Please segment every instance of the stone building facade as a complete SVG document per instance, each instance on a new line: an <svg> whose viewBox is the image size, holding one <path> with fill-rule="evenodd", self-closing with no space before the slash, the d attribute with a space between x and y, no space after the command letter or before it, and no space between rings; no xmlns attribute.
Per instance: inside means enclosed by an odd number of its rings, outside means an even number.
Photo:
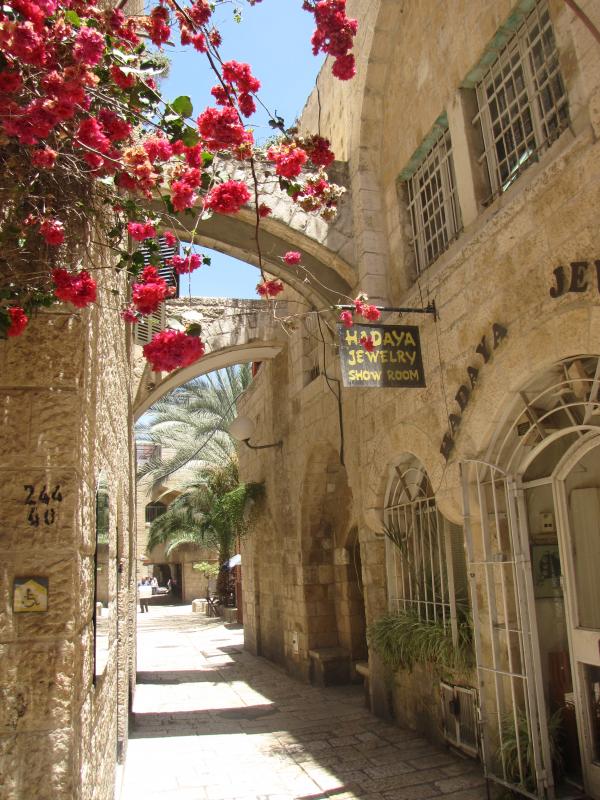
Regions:
<svg viewBox="0 0 600 800"><path fill-rule="evenodd" d="M265 482L266 494L243 552L246 645L303 678L322 678L333 662L335 677L367 672L372 708L439 739L448 739L471 752L480 726L479 752L489 777L536 797L552 796L554 781L567 779L600 798L596 757L600 664L596 645L600 631L593 576L600 565L597 504L599 488L600 238L596 216L600 198L600 47L585 21L560 0L449 3L348 2L360 22L358 75L352 83L335 83L324 69L302 115L302 124L329 137L349 179L344 211L352 219L354 251L346 256L354 275L347 295L362 293L385 307L423 308L434 301L438 315L384 312L383 324L418 324L426 383L422 388L343 388L334 315L324 310L333 292L322 291L321 304L289 289L287 303L308 303L282 353L263 365L237 411L257 423L253 443L284 443L269 450L240 449L243 478ZM458 674L445 665L388 671L364 634L367 627L391 612L414 613L424 621L440 620L455 637L459 603L469 598L478 666ZM565 740L563 771L552 760L552 729L558 711ZM578 3L592 25L600 27L598 3ZM399 548L384 533L385 527L398 535Z"/></svg>
<svg viewBox="0 0 600 800"><path fill-rule="evenodd" d="M99 304L83 313L59 308L39 313L22 336L2 343L2 439L4 490L0 551L2 567L0 744L0 795L4 798L109 798L114 795L115 763L123 758L127 734L129 700L135 683L135 565L129 554L134 553L135 517L134 449L129 421L132 386L130 333L109 306L116 279L111 269L99 270ZM47 585L47 612L17 613L16 585L27 577ZM44 600L33 597L42 611ZM34 601L22 604L36 609Z"/></svg>
<svg viewBox="0 0 600 800"><path fill-rule="evenodd" d="M350 680L366 676L372 710L469 750L468 732L480 727L479 750L489 776L536 797L552 796L553 769L547 723L559 708L570 749L565 751L566 777L600 799L598 709L600 693L598 563L598 399L600 235L596 216L600 194L600 47L584 21L564 0L496 0L406 3L396 0L348 0L348 13L359 18L358 74L352 83L334 82L325 68L303 114L302 125L330 138L339 160L334 174L348 189L338 220L328 227L280 202L264 226L263 251L270 271L288 280L285 335L258 321L255 331L215 331L214 356L172 378L169 388L211 368L251 358L264 364L237 409L257 423L253 443L283 445L260 451L240 449L242 478L266 483L243 547L245 644L305 680ZM39 314L20 339L0 343L3 461L0 609L0 794L7 797L107 799L113 795L115 764L125 751L128 703L135 685L135 530L133 417L145 410L162 378L137 372L132 342L109 302L79 314L56 308ZM386 307L421 308L435 301L437 316L385 313L383 323L418 325L426 384L420 388L343 388L332 304L363 293ZM476 668L456 673L446 664L388 671L367 639L367 628L390 613L409 612L457 637L459 606L469 597L477 656ZM214 216L200 232L202 243L254 262L251 210L236 219ZM280 254L297 247L313 279L281 265ZM17 607L48 589L45 613L18 613ZM577 6L600 28L600 11L595 0L579 0ZM533 745L507 763L510 734ZM101 269L101 298L110 298L116 276ZM480 723L461 717L460 708L479 708Z"/></svg>

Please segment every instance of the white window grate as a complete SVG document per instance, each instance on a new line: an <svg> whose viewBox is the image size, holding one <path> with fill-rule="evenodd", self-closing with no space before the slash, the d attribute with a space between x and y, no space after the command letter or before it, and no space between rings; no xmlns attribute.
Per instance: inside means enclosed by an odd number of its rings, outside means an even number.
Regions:
<svg viewBox="0 0 600 800"><path fill-rule="evenodd" d="M444 736L449 743L466 754L477 757L479 752L477 693L474 688L458 686L440 682L440 692L442 708L442 716Z"/></svg>
<svg viewBox="0 0 600 800"><path fill-rule="evenodd" d="M450 131L446 130L439 137L413 175L407 180L408 190L408 207L411 221L417 269L419 273L433 262L445 250L461 229L462 225L458 200L451 147Z"/></svg>
<svg viewBox="0 0 600 800"><path fill-rule="evenodd" d="M448 572L453 567L447 558L445 543L443 519L438 511L427 474L420 463L411 458L408 462L396 467L388 489L385 512L386 540L386 560L389 610L395 613L414 612L424 621L441 623L450 629L454 611L454 598L450 598Z"/></svg>
<svg viewBox="0 0 600 800"><path fill-rule="evenodd" d="M490 183L493 196L507 190L523 170L537 159L539 153L548 148L569 124L568 100L560 71L557 50L546 0L541 0L503 49L476 88L479 111L474 121L481 124Z"/></svg>

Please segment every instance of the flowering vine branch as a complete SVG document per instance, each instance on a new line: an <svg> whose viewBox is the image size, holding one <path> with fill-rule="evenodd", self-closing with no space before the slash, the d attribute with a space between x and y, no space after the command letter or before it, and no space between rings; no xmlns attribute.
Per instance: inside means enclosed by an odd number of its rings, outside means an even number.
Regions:
<svg viewBox="0 0 600 800"><path fill-rule="evenodd" d="M260 222L272 212L261 196L268 179L259 180L258 162L271 163L280 189L307 212L333 218L341 190L329 181L325 170L335 158L328 141L318 135L302 137L273 114L270 123L282 136L264 152L257 146L245 119L255 112L260 84L248 64L220 58L221 35L213 23L215 8L225 0L159 0L145 17L125 17L123 1L105 9L83 0L7 0L0 9L0 167L2 171L0 226L0 336L19 336L36 310L60 301L82 309L99 299L89 246L100 241L117 257L113 268L129 278L122 301L122 319L131 324L157 311L173 291L154 263L144 266L144 255L123 241L142 243L154 262L159 254L159 234L170 247L178 240L167 225L193 208L199 212L191 242L199 224L213 214L235 214L252 201L256 219L255 236L261 279L257 289L260 296L271 299L283 291L283 282L266 277L260 247ZM166 102L157 81L165 66L161 49L175 39L205 58L216 79L211 102L195 119L191 100L186 95ZM345 0L304 0L303 8L314 15L313 51L333 57L332 73L341 80L350 80L356 72L353 45L358 23L346 16ZM205 352L197 325L183 331L161 330L143 350L154 371L168 371L194 363ZM168 262L175 274L189 274L209 260L189 247ZM218 168L224 160L248 166L248 180L223 179ZM163 213L149 215L149 203L161 198ZM299 264L301 255L291 251L283 256L284 263ZM367 307L361 299L355 309L360 313ZM247 0L252 7L262 0Z"/></svg>

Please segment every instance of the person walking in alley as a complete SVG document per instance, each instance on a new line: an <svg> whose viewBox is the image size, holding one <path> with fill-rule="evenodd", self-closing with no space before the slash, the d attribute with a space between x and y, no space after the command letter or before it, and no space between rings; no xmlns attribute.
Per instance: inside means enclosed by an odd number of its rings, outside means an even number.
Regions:
<svg viewBox="0 0 600 800"><path fill-rule="evenodd" d="M149 612L149 606L148 599L152 594L152 586L148 583L142 583L138 588L138 593L140 605L140 610L142 613Z"/></svg>

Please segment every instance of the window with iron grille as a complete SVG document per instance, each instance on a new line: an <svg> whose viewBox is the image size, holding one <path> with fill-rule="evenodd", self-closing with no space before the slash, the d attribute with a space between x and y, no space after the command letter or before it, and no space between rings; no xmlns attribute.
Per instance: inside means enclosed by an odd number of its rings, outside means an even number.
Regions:
<svg viewBox="0 0 600 800"><path fill-rule="evenodd" d="M438 258L460 231L462 225L457 193L449 130L446 128L435 142L412 176L407 180L408 206L412 229L417 271L421 271Z"/></svg>
<svg viewBox="0 0 600 800"><path fill-rule="evenodd" d="M481 125L485 150L482 157L486 162L493 196L507 190L523 170L536 161L540 153L547 149L569 124L568 100L560 70L557 50L546 0L541 0L505 46L476 87L477 100L479 111L474 121Z"/></svg>
<svg viewBox="0 0 600 800"><path fill-rule="evenodd" d="M386 557L388 600L389 610L394 613L412 613L423 621L443 624L457 641L457 603L468 606L465 562L462 529L447 522L438 511L433 491L425 469L416 458L408 455L394 467L389 483L385 505Z"/></svg>
<svg viewBox="0 0 600 800"><path fill-rule="evenodd" d="M167 508L165 504L164 504L159 501L148 503L145 508L145 519L146 523L152 523L156 519L166 512Z"/></svg>

